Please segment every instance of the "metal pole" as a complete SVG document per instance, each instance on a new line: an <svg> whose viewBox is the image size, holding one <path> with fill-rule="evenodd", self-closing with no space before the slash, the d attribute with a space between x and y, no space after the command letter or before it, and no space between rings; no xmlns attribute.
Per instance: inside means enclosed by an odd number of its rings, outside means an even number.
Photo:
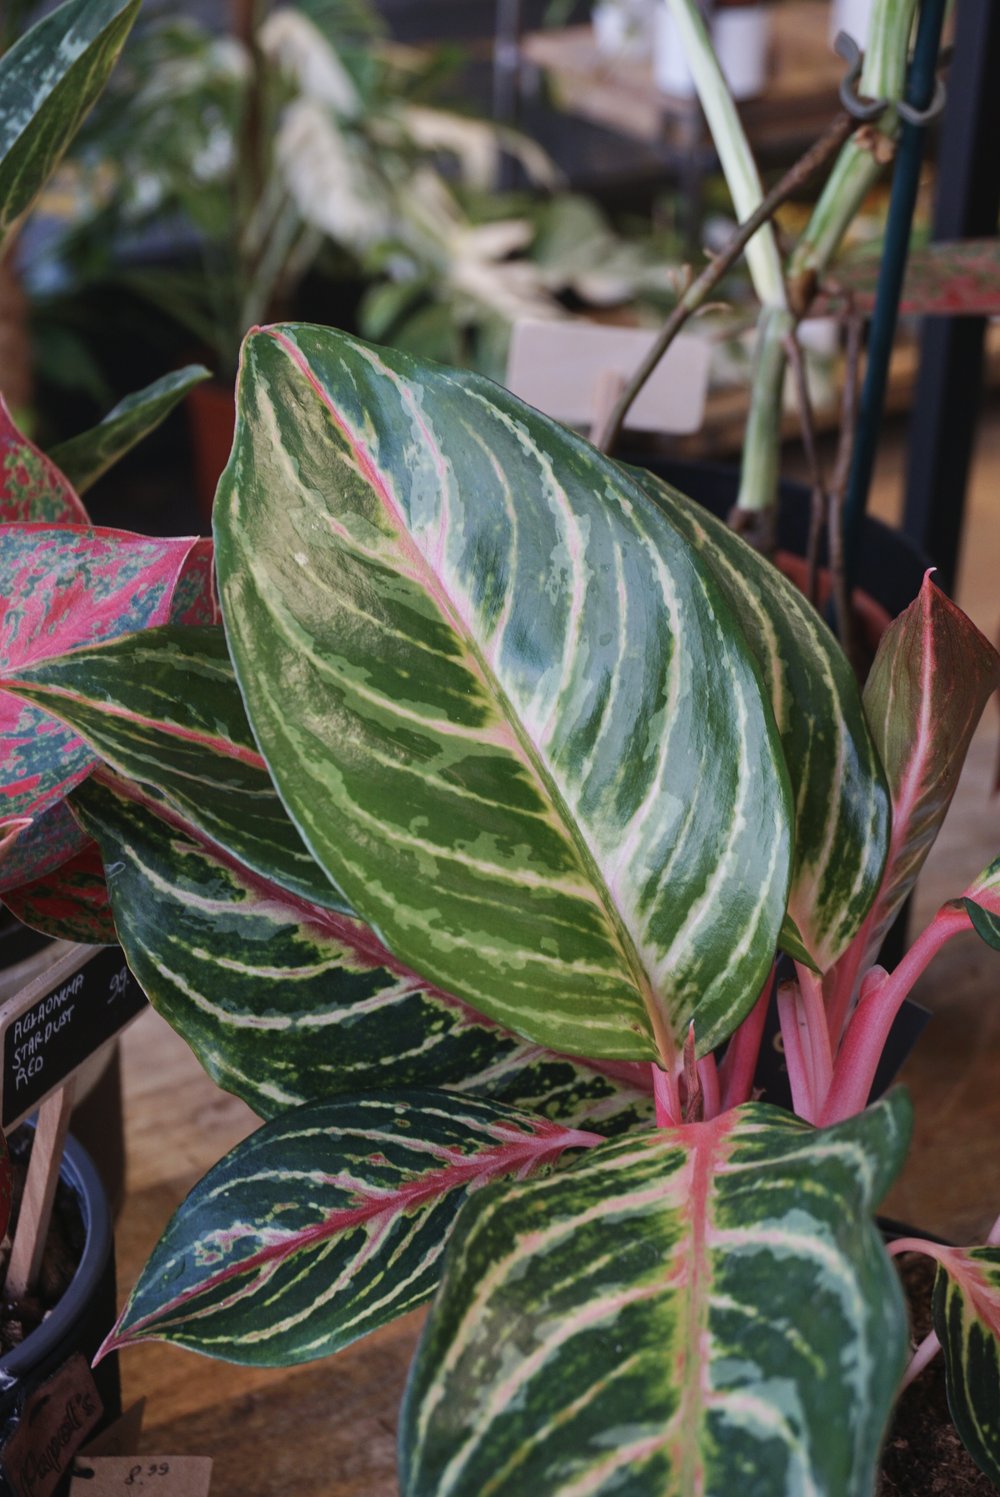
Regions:
<svg viewBox="0 0 1000 1497"><path fill-rule="evenodd" d="M906 97L910 118L904 116L899 138L874 313L869 334L866 373L859 409L857 434L844 510L844 550L846 579L849 593L857 580L864 519L883 413L886 386L916 202L927 121L915 117L929 112L936 94L936 70L947 0L923 0L920 10L915 47L907 82Z"/></svg>

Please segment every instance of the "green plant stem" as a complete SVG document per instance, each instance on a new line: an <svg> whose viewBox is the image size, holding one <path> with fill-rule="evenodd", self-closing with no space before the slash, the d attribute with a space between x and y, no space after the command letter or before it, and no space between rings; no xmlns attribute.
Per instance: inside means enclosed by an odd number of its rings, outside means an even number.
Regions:
<svg viewBox="0 0 1000 1497"><path fill-rule="evenodd" d="M860 206L893 153L899 118L891 102L900 98L904 87L909 39L917 0L883 0L875 6L859 88L863 96L890 101L878 122L871 122L845 142L806 229L787 263L788 301L798 321L806 314L822 275L826 272ZM732 519L738 530L759 529L766 535L770 527L758 517L776 502L781 407L785 354L766 343L777 336L764 320L759 330L756 363L769 377L768 393L754 391L744 447L739 498ZM767 413L761 406L766 397L774 401L774 409ZM748 520L740 517L745 514L758 518Z"/></svg>
<svg viewBox="0 0 1000 1497"><path fill-rule="evenodd" d="M745 431L739 493L730 522L742 533L750 532L761 549L768 550L767 534L772 526L760 519L764 511L772 515L775 510L779 472L780 430L785 371L787 359L786 341L796 328L795 314L784 308L763 307L759 318L755 345L750 408Z"/></svg>
<svg viewBox="0 0 1000 1497"><path fill-rule="evenodd" d="M785 174L763 199L745 222L741 223L723 248L688 287L668 316L655 342L610 409L607 419L591 436L599 450L610 452L619 436L628 410L682 328L692 315L707 302L715 288L749 246L761 227L771 220L779 207L800 189L842 144L856 126L856 122L846 112L836 117L821 137Z"/></svg>
<svg viewBox="0 0 1000 1497"><path fill-rule="evenodd" d="M703 17L696 0L668 0L669 5L713 140L738 219L748 219L758 210L764 195L758 170L734 102L724 77ZM786 306L786 293L780 255L773 229L767 226L747 251L748 265L758 298L765 304Z"/></svg>

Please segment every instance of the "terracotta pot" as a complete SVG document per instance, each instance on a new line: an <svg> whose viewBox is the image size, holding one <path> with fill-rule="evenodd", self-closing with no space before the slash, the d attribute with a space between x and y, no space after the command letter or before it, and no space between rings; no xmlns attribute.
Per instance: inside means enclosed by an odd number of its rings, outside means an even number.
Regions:
<svg viewBox="0 0 1000 1497"><path fill-rule="evenodd" d="M212 509L217 484L229 458L235 425L235 407L233 391L220 383L206 382L189 391L185 402L191 436L195 479L195 495L205 530L210 529Z"/></svg>

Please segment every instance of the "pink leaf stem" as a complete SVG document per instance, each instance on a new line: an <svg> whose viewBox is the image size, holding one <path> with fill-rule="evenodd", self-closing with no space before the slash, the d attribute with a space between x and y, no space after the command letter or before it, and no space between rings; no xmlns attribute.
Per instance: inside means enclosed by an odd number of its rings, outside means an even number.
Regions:
<svg viewBox="0 0 1000 1497"><path fill-rule="evenodd" d="M714 1054L709 1054L698 1062L698 1072L701 1084L703 1104L703 1121L710 1121L720 1115L720 1097L721 1093L718 1069Z"/></svg>
<svg viewBox="0 0 1000 1497"><path fill-rule="evenodd" d="M813 1060L813 1070L817 1097L825 1096L831 1083L833 1063L832 1059L831 1038L823 996L822 978L810 968L796 961L795 967Z"/></svg>
<svg viewBox="0 0 1000 1497"><path fill-rule="evenodd" d="M656 1123L659 1128L680 1127L683 1121L680 1094L676 1076L660 1068L658 1064L652 1062L651 1069L652 1073Z"/></svg>
<svg viewBox="0 0 1000 1497"><path fill-rule="evenodd" d="M721 1108L723 1112L751 1099L762 1039L774 984L776 970L773 966L753 1007L731 1037L720 1068Z"/></svg>
<svg viewBox="0 0 1000 1497"><path fill-rule="evenodd" d="M936 1332L932 1329L916 1349L906 1369L900 1386L901 1391L910 1385L931 1361L940 1350L940 1343Z"/></svg>
<svg viewBox="0 0 1000 1497"><path fill-rule="evenodd" d="M871 991L866 990L851 1018L834 1067L833 1080L818 1122L824 1126L842 1120L863 1110L867 1103L879 1062L897 1013L917 980L937 953L953 936L972 929L971 919L963 908L948 904L940 910L893 972Z"/></svg>
<svg viewBox="0 0 1000 1497"><path fill-rule="evenodd" d="M798 984L790 981L779 983L777 1001L781 1035L795 1114L809 1122L815 1122L819 1103L817 1092L813 1050L810 1042L807 1013Z"/></svg>

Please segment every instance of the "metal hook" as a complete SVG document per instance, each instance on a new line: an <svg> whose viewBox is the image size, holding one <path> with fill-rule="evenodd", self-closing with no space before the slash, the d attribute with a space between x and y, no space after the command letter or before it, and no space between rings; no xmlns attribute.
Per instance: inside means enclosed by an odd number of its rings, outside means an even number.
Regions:
<svg viewBox="0 0 1000 1497"><path fill-rule="evenodd" d="M939 115L945 106L946 96L946 88L942 79L938 78L936 82L934 96L929 106L923 110L919 110L905 101L900 101L897 105L897 111L901 119L910 125L920 127L928 124Z"/></svg>
<svg viewBox="0 0 1000 1497"><path fill-rule="evenodd" d="M844 109L859 121L870 122L879 117L888 105L887 99L862 100L855 90L861 74L863 63L863 54L855 41L848 33L841 31L837 36L834 44L836 52L848 65L848 71L840 82L839 97Z"/></svg>

